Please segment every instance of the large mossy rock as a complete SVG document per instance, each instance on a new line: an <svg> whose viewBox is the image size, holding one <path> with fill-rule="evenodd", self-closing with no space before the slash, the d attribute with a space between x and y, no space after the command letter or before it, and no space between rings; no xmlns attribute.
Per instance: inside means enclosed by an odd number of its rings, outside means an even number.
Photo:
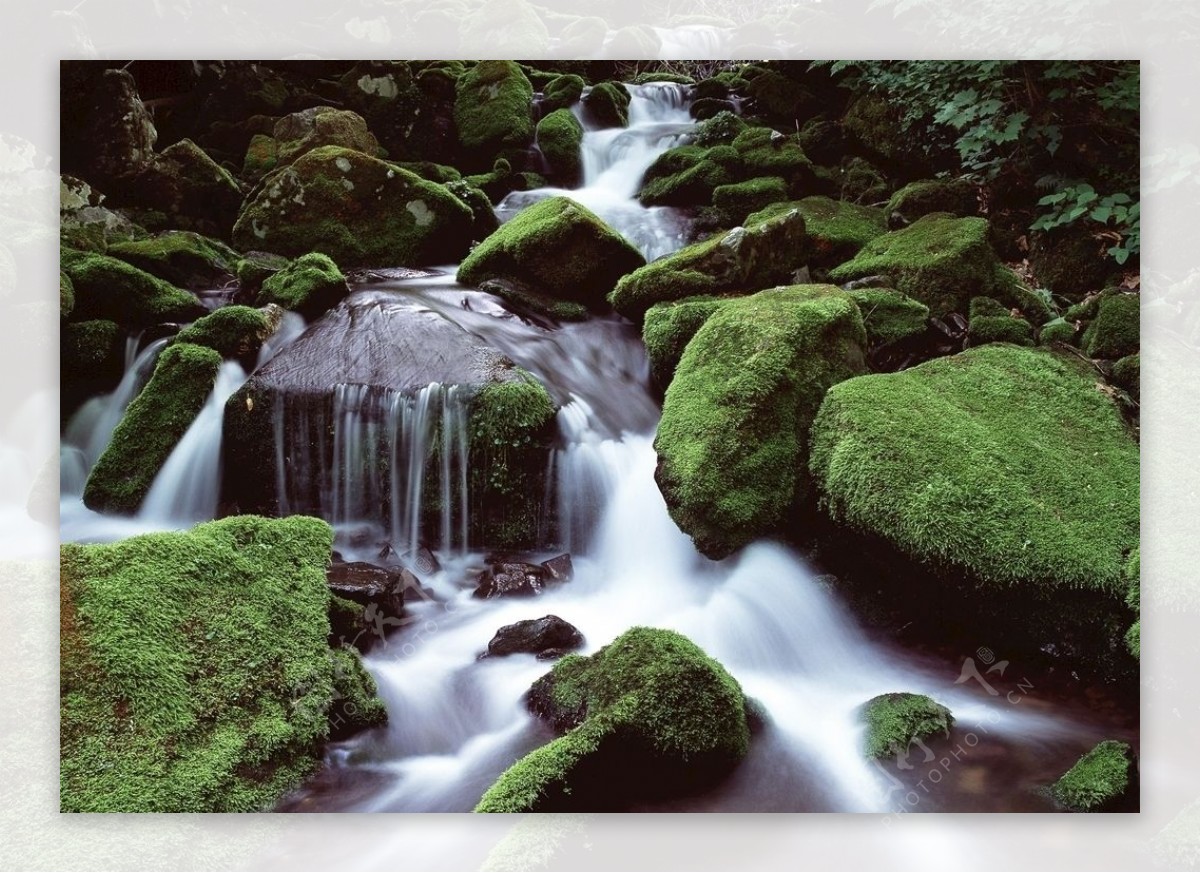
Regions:
<svg viewBox="0 0 1200 873"><path fill-rule="evenodd" d="M1074 812L1099 812L1112 811L1124 801L1135 784L1136 774L1132 750L1128 744L1113 740L1106 740L1098 744L1078 760L1052 787L1053 796L1061 805Z"/></svg>
<svg viewBox="0 0 1200 873"><path fill-rule="evenodd" d="M558 109L545 116L537 125L536 134L537 144L553 173L564 187L575 187L582 178L582 160L580 151L583 133L582 125L569 109Z"/></svg>
<svg viewBox="0 0 1200 873"><path fill-rule="evenodd" d="M166 148L132 177L129 189L132 205L164 212L171 226L197 230L227 239L243 199L242 188L230 172L215 161L200 146L188 139L184 139Z"/></svg>
<svg viewBox="0 0 1200 873"><path fill-rule="evenodd" d="M1103 297L1099 302L1094 320L1089 324L1082 337L1082 348L1093 358L1118 359L1136 353L1140 346L1140 295L1117 293Z"/></svg>
<svg viewBox="0 0 1200 873"><path fill-rule="evenodd" d="M527 207L476 247L460 265L457 276L459 283L475 285L488 279L508 279L525 283L549 297L596 306L602 305L606 295L622 277L646 263L637 250L587 208L566 197L552 197Z"/></svg>
<svg viewBox="0 0 1200 873"><path fill-rule="evenodd" d="M543 89L542 109L548 115L560 109L567 109L580 100L586 83L581 76L567 73L558 75L547 82Z"/></svg>
<svg viewBox="0 0 1200 873"><path fill-rule="evenodd" d="M852 299L832 286L791 286L728 301L708 318L688 343L666 395L655 445L659 458L656 479L673 519L707 557L721 558L757 538L782 532L810 491L805 472L808 430L829 387L864 372L866 338L859 309Z"/></svg>
<svg viewBox="0 0 1200 873"><path fill-rule="evenodd" d="M332 530L325 522L304 516L278 520L241 516L201 525L188 532L148 534L109 545L63 545L61 555L61 809L68 812L263 812L319 766L322 745L346 700L356 700L378 724L381 706L351 652L330 652L325 570L332 544Z"/></svg>
<svg viewBox="0 0 1200 873"><path fill-rule="evenodd" d="M117 323L107 320L89 320L63 325L60 334L60 352L61 414L64 424L75 410L90 397L110 392L117 386L123 375L126 333Z"/></svg>
<svg viewBox="0 0 1200 873"><path fill-rule="evenodd" d="M971 300L969 309L968 344L974 346L995 342L1003 342L1018 345L1030 346L1034 345L1032 327L1029 322L992 298L986 297L976 297Z"/></svg>
<svg viewBox="0 0 1200 873"><path fill-rule="evenodd" d="M220 308L184 328L171 340L171 344L184 343L211 348L227 359L244 359L258 352L265 340L277 330L280 322L281 310L273 307L258 309L241 305L228 305Z"/></svg>
<svg viewBox="0 0 1200 873"><path fill-rule="evenodd" d="M634 627L590 657L568 655L530 688L529 707L564 735L529 754L508 769L482 797L476 812L609 811L628 809L634 802L676 797L709 787L727 775L747 753L750 739L744 695L737 681L693 643L674 631Z"/></svg>
<svg viewBox="0 0 1200 873"><path fill-rule="evenodd" d="M727 299L705 296L701 296L657 304L647 311L643 320L642 335L649 361L651 378L660 389L665 391L688 344L696 333L712 315L726 303Z"/></svg>
<svg viewBox="0 0 1200 873"><path fill-rule="evenodd" d="M273 171L261 181L243 207L233 231L234 244L242 250L265 250L295 258L315 251L329 256L343 267L372 266L417 266L458 261L466 252L473 235L473 217L470 208L438 183L430 182L398 166L358 152L333 146L322 146L306 153L289 166Z"/></svg>
<svg viewBox="0 0 1200 873"><path fill-rule="evenodd" d="M489 60L480 62L457 79L454 114L460 142L469 163L480 168L489 166L496 154L509 149L524 149L533 141L535 130L533 112L533 87L516 62L502 60Z"/></svg>
<svg viewBox="0 0 1200 873"><path fill-rule="evenodd" d="M145 327L164 322L188 322L206 312L195 296L131 265L122 260L102 254L64 250L60 257L62 271L71 281L74 299L71 316L75 320L108 319L127 327Z"/></svg>
<svg viewBox="0 0 1200 873"><path fill-rule="evenodd" d="M941 212L964 217L977 215L979 210L978 190L975 184L963 178L921 180L909 183L894 193L885 208L889 221L895 226L904 226L927 214Z"/></svg>
<svg viewBox="0 0 1200 873"><path fill-rule="evenodd" d="M298 258L263 280L256 301L261 306L273 304L289 310L298 312L310 320L318 317L341 301L350 292L345 277L331 258L319 253L309 253Z"/></svg>
<svg viewBox="0 0 1200 873"><path fill-rule="evenodd" d="M810 239L810 267L828 268L842 263L852 258L867 244L886 233L885 213L879 209L818 195L787 203L775 203L751 218L760 220L796 208L804 219L807 233Z"/></svg>
<svg viewBox="0 0 1200 873"><path fill-rule="evenodd" d="M856 303L861 311L869 345L874 349L895 345L922 336L926 331L929 319L929 308L922 303L893 290L884 288L859 288L846 292Z"/></svg>
<svg viewBox="0 0 1200 873"><path fill-rule="evenodd" d="M276 166L283 166L293 162L304 154L323 146L337 146L372 156L378 156L380 151L379 143L368 128L364 119L357 113L325 106L311 108L285 116L277 121L273 130L273 138L276 143Z"/></svg>
<svg viewBox="0 0 1200 873"><path fill-rule="evenodd" d="M1061 598L1073 588L1104 599L1123 597L1125 557L1137 546L1139 526L1139 451L1116 407L1100 389L1093 373L1051 353L1001 344L990 344L899 372L854 378L831 388L812 427L810 466L832 519L880 539L930 570L969 577L992 591L1017 588L1029 594Z"/></svg>
<svg viewBox="0 0 1200 873"><path fill-rule="evenodd" d="M93 510L131 514L136 511L148 492L158 472L202 408L213 388L222 359L214 349L178 342L160 355L151 379L128 407L113 433L111 440L91 471L84 490L84 503Z"/></svg>
<svg viewBox="0 0 1200 873"><path fill-rule="evenodd" d="M906 754L912 742L939 734L947 738L954 720L950 710L925 695L910 693L888 693L873 698L862 706L861 716L866 728L864 750L867 757L876 758Z"/></svg>
<svg viewBox="0 0 1200 873"><path fill-rule="evenodd" d="M748 219L745 225L717 235L654 261L622 278L608 297L615 310L638 323L652 304L695 296L728 293L745 294L787 282L796 269L804 265L809 253L809 241L804 220L798 209L778 213L765 210Z"/></svg>
<svg viewBox="0 0 1200 873"><path fill-rule="evenodd" d="M193 232L183 231L169 231L147 239L118 242L108 246L107 254L121 259L144 271L180 287L189 288L211 288L230 280L236 273L240 256L222 242Z"/></svg>
<svg viewBox="0 0 1200 873"><path fill-rule="evenodd" d="M952 311L965 312L971 297L990 295L1001 287L1001 266L989 242L987 221L981 218L957 218L935 213L923 217L906 228L880 236L867 243L853 259L831 270L829 280L840 283L881 274L889 278L894 288L928 305L935 316L940 316Z"/></svg>
<svg viewBox="0 0 1200 873"><path fill-rule="evenodd" d="M609 81L600 83L592 87L582 98L584 116L596 128L615 128L628 126L628 109L631 99L630 95L622 83Z"/></svg>

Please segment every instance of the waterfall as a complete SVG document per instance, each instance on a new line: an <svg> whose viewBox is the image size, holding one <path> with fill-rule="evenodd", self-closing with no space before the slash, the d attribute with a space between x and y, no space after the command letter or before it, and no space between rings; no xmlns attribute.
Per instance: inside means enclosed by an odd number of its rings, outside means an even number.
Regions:
<svg viewBox="0 0 1200 873"><path fill-rule="evenodd" d="M215 517L218 509L221 477L221 434L226 400L246 381L247 374L237 362L227 361L222 364L209 397L198 415L172 452L155 478L138 512L138 517L154 525L186 526Z"/></svg>
<svg viewBox="0 0 1200 873"><path fill-rule="evenodd" d="M327 410L305 398L286 398L274 404L274 417L278 498L281 514L314 513L340 526L368 523L379 528L399 553L427 544L440 547L445 554L463 553L468 545L468 417L472 392L464 386L432 383L411 395L364 385L338 385Z"/></svg>

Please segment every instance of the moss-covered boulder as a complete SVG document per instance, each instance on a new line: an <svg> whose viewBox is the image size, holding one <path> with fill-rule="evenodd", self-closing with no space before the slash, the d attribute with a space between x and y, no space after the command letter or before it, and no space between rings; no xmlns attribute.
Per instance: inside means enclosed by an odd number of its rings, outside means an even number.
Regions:
<svg viewBox="0 0 1200 873"><path fill-rule="evenodd" d="M206 312L195 296L119 259L100 254L64 250L60 255L61 271L70 279L75 297L71 317L76 320L106 319L130 327L144 327L163 322L184 322L193 320Z"/></svg>
<svg viewBox="0 0 1200 873"><path fill-rule="evenodd" d="M568 654L530 688L529 707L564 735L525 756L502 775L477 804L476 812L614 811L628 809L636 802L681 796L715 785L733 769L748 752L750 737L744 695L737 681L693 643L674 631L638 627L631 629L590 657Z"/></svg>
<svg viewBox="0 0 1200 873"><path fill-rule="evenodd" d="M891 226L904 226L927 214L938 212L961 216L973 216L978 214L978 190L973 182L961 178L940 178L911 182L894 193L885 208Z"/></svg>
<svg viewBox="0 0 1200 873"><path fill-rule="evenodd" d="M490 60L480 62L457 79L454 114L460 142L469 164L479 167L487 167L497 154L507 149L523 149L533 141L535 131L533 113L533 87L518 65L510 61Z"/></svg>
<svg viewBox="0 0 1200 873"><path fill-rule="evenodd" d="M212 390L222 360L220 354L210 348L180 343L165 350L160 356L151 379L129 406L113 433L110 443L97 461L88 478L83 495L85 504L93 510L130 514L137 510L162 466L200 411Z"/></svg>
<svg viewBox="0 0 1200 873"><path fill-rule="evenodd" d="M994 342L1001 342L1027 346L1033 346L1033 328L1022 316L990 297L975 297L970 301L967 343L972 347Z"/></svg>
<svg viewBox="0 0 1200 873"><path fill-rule="evenodd" d="M335 305L349 293L345 277L331 258L319 253L309 253L298 258L263 280L256 302L259 306L274 304L286 309L298 312L308 319L317 317Z"/></svg>
<svg viewBox="0 0 1200 873"><path fill-rule="evenodd" d="M261 179L264 175L277 167L279 163L279 145L273 136L259 133L253 135L247 147L241 170L241 177L251 183Z"/></svg>
<svg viewBox="0 0 1200 873"><path fill-rule="evenodd" d="M542 109L547 115L561 109L568 109L581 99L586 83L581 76L573 74L561 74L550 80L543 89Z"/></svg>
<svg viewBox="0 0 1200 873"><path fill-rule="evenodd" d="M1075 763L1053 786L1053 795L1060 804L1073 812L1105 812L1118 808L1127 797L1136 780L1136 771L1131 747L1126 743L1113 740L1107 740L1098 744Z"/></svg>
<svg viewBox="0 0 1200 873"><path fill-rule="evenodd" d="M885 176L874 164L858 156L841 160L829 180L830 183L841 199L863 204L884 205L890 189Z"/></svg>
<svg viewBox="0 0 1200 873"><path fill-rule="evenodd" d="M218 309L183 329L171 340L172 344L180 343L197 345L213 349L227 359L239 359L257 353L266 339L279 327L279 309L273 311L238 305L230 305Z"/></svg>
<svg viewBox="0 0 1200 873"><path fill-rule="evenodd" d="M618 82L607 81L598 84L589 89L582 99L584 113L589 123L598 128L610 128L625 127L628 123L628 109L631 98L624 86Z"/></svg>
<svg viewBox="0 0 1200 873"><path fill-rule="evenodd" d="M874 349L904 342L922 335L926 332L929 318L929 309L922 303L893 290L882 288L860 288L845 292L855 301L860 310L869 345Z"/></svg>
<svg viewBox="0 0 1200 873"><path fill-rule="evenodd" d="M763 218L792 209L798 210L804 219L810 242L810 266L825 269L838 265L855 256L862 247L886 232L885 214L882 210L818 195L791 202L773 204L757 216Z"/></svg>
<svg viewBox="0 0 1200 873"><path fill-rule="evenodd" d="M797 209L782 212L766 211L754 214L744 225L692 245L652 262L622 278L608 297L616 311L639 323L647 309L656 303L696 296L728 293L745 294L787 282L795 270L805 264L810 250L804 219Z"/></svg>
<svg viewBox="0 0 1200 873"><path fill-rule="evenodd" d="M752 111L785 128L794 128L801 121L807 119L816 103L814 95L800 83L775 70L767 69L751 79L745 90L746 96L750 98Z"/></svg>
<svg viewBox="0 0 1200 873"><path fill-rule="evenodd" d="M707 557L720 558L758 538L780 533L809 494L806 467L808 430L829 386L866 371L864 353L866 338L859 310L853 300L832 286L791 286L728 301L706 320L686 347L667 392L655 445L660 460L655 476L673 519Z"/></svg>
<svg viewBox="0 0 1200 873"><path fill-rule="evenodd" d="M1121 358L1114 363L1111 378L1114 384L1126 391L1136 401L1140 396L1140 354L1133 354Z"/></svg>
<svg viewBox="0 0 1200 873"><path fill-rule="evenodd" d="M1140 346L1140 294L1113 294L1103 298L1099 303L1094 320L1089 324L1082 337L1082 347L1089 356L1096 358L1115 359L1134 354Z"/></svg>
<svg viewBox="0 0 1200 873"><path fill-rule="evenodd" d="M172 227L197 230L212 235L227 238L242 202L243 190L231 173L215 161L199 146L187 138L168 147L137 171L130 180L126 190L130 205L158 211L165 214Z"/></svg>
<svg viewBox="0 0 1200 873"><path fill-rule="evenodd" d="M1024 597L1056 595L1064 604L1071 589L1087 594L1089 602L1114 600L1123 587L1125 557L1139 542L1139 451L1114 403L1098 389L1095 374L1075 359L1004 344L989 344L896 373L862 376L831 387L812 427L810 467L832 519L881 540L928 569L969 578L992 590L1019 589Z"/></svg>
<svg viewBox="0 0 1200 873"><path fill-rule="evenodd" d="M841 126L854 144L874 161L885 165L892 170L912 175L927 170L927 162L918 144L904 126L901 109L878 93L865 93L855 99L850 105L841 120Z"/></svg>
<svg viewBox="0 0 1200 873"><path fill-rule="evenodd" d="M182 288L211 288L232 278L236 273L240 256L222 242L193 232L183 231L169 231L147 239L118 242L108 246L107 254L117 257L144 271Z"/></svg>
<svg viewBox="0 0 1200 873"><path fill-rule="evenodd" d="M712 203L730 224L740 224L752 213L757 212L773 203L786 200L787 196L787 185L781 177L760 177L737 183L718 186L713 191Z"/></svg>
<svg viewBox="0 0 1200 873"><path fill-rule="evenodd" d="M912 742L936 735L948 737L954 719L949 709L924 695L909 693L887 693L873 698L862 707L861 718L865 724L864 751L869 758L880 758L906 754Z"/></svg>
<svg viewBox="0 0 1200 873"><path fill-rule="evenodd" d="M709 147L719 145L731 145L738 135L746 129L748 125L741 117L729 111L719 113L705 120L697 126L692 135L692 143L697 146Z"/></svg>
<svg viewBox="0 0 1200 873"><path fill-rule="evenodd" d="M545 116L538 124L536 130L536 141L552 172L565 187L575 187L582 177L582 161L580 149L583 133L583 127L569 109L559 109Z"/></svg>
<svg viewBox="0 0 1200 873"><path fill-rule="evenodd" d="M1051 345L1055 343L1062 343L1071 344L1075 343L1078 327L1077 323L1069 321L1063 317L1058 317L1044 324L1039 331L1038 341L1040 345Z"/></svg>
<svg viewBox="0 0 1200 873"><path fill-rule="evenodd" d="M1102 289L1115 266L1105 253L1110 243L1094 238L1086 227L1069 225L1048 231L1039 232L1032 235L1028 257L1030 265L1039 285L1060 296L1073 300Z"/></svg>
<svg viewBox="0 0 1200 873"><path fill-rule="evenodd" d="M285 267L289 264L289 259L283 256L259 251L249 251L237 263L236 273L240 291L246 294L256 294L265 280Z"/></svg>
<svg viewBox="0 0 1200 873"><path fill-rule="evenodd" d="M333 146L323 146L308 152L293 163L267 175L246 202L233 229L234 245L243 250L265 250L295 258L313 251L327 255L343 266L417 266L458 261L466 251L474 234L471 209L441 185L426 180L395 165L361 153Z"/></svg>
<svg viewBox="0 0 1200 873"><path fill-rule="evenodd" d="M380 719L372 682L343 653L329 651L325 569L332 543L332 530L325 522L304 516L277 520L240 516L201 525L188 532L149 534L109 545L63 545L61 555L61 809L70 812L263 812L319 766L321 747L347 699Z"/></svg>
<svg viewBox="0 0 1200 873"><path fill-rule="evenodd" d="M650 365L651 378L660 389L665 391L690 340L703 325L727 300L715 297L699 296L676 301L656 304L646 312L643 323L642 334Z"/></svg>
<svg viewBox="0 0 1200 873"><path fill-rule="evenodd" d="M981 218L957 218L939 214L929 214L903 229L882 235L867 243L853 259L832 269L828 278L839 283L881 274L888 277L896 289L928 305L935 316L952 311L966 312L970 298L998 293L1000 264L989 243L987 221Z"/></svg>
<svg viewBox="0 0 1200 873"><path fill-rule="evenodd" d="M333 694L327 713L328 739L332 741L343 740L363 730L386 725L388 720L387 709L378 695L378 690L373 677L364 668L357 652L352 647L337 647L329 652L332 669Z"/></svg>
<svg viewBox="0 0 1200 873"><path fill-rule="evenodd" d="M284 116L275 123L273 137L276 143L275 159L277 167L291 163L304 154L322 146L337 146L377 157L380 152L380 145L362 117L356 113L327 106L318 106Z"/></svg>
<svg viewBox="0 0 1200 873"><path fill-rule="evenodd" d="M473 285L488 279L513 279L527 284L554 298L598 306L621 277L644 265L645 261L638 251L587 208L566 197L555 197L540 201L526 208L477 246L460 265L457 276L459 282Z"/></svg>

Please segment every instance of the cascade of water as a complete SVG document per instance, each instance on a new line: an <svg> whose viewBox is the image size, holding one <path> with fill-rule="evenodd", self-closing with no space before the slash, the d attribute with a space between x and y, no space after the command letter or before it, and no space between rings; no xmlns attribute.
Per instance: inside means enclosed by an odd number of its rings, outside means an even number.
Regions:
<svg viewBox="0 0 1200 873"><path fill-rule="evenodd" d="M225 403L246 380L247 374L237 362L227 361L220 368L212 391L202 410L176 446L157 475L138 513L138 517L156 525L184 526L215 517L218 507L221 477L221 440Z"/></svg>

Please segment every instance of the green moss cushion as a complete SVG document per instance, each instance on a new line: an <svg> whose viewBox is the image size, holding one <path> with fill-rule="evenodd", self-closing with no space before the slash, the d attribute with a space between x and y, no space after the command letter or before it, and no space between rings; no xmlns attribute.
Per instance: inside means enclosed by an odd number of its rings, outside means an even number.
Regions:
<svg viewBox="0 0 1200 873"><path fill-rule="evenodd" d="M1033 327L1023 318L1016 316L1007 308L992 298L984 297L976 297L971 300L969 310L968 345L976 346L991 342L1004 342L1018 345L1033 346Z"/></svg>
<svg viewBox="0 0 1200 873"><path fill-rule="evenodd" d="M896 373L862 376L831 387L813 424L810 467L833 519L882 538L919 562L967 573L987 585L1028 585L1046 592L1058 588L1081 588L1108 594L1123 588L1124 557L1137 545L1139 526L1139 452L1116 407L1098 388L1094 372L1047 352L993 343Z"/></svg>
<svg viewBox="0 0 1200 873"><path fill-rule="evenodd" d="M644 317L642 334L650 364L651 375L657 385L664 389L670 382L687 345L698 330L726 301L718 298L701 296L689 298L680 301L657 304L649 309Z"/></svg>
<svg viewBox="0 0 1200 873"><path fill-rule="evenodd" d="M873 698L862 707L862 718L866 725L865 754L869 757L881 757L906 754L911 742L936 735L948 736L954 720L950 710L925 695L909 693L888 693Z"/></svg>
<svg viewBox="0 0 1200 873"><path fill-rule="evenodd" d="M545 116L537 125L536 142L551 169L568 188L576 185L582 177L582 160L580 150L583 133L583 127L569 109L559 109Z"/></svg>
<svg viewBox="0 0 1200 873"><path fill-rule="evenodd" d="M923 304L891 289L877 288L862 288L845 292L859 305L869 345L875 347L898 343L925 333L929 318L929 309Z"/></svg>
<svg viewBox="0 0 1200 873"><path fill-rule="evenodd" d="M811 196L801 200L774 204L754 217L762 217L793 208L797 209L803 217L811 243L810 266L826 268L839 264L853 257L864 246L886 232L885 213L881 210L823 196Z"/></svg>
<svg viewBox="0 0 1200 873"><path fill-rule="evenodd" d="M297 517L278 520L240 516L201 525L188 532L141 535L112 545L63 545L61 557L61 809L72 812L248 812L266 810L317 767L336 697L335 676L349 676L339 687L372 708L370 686L356 680L345 655L329 652L325 569L332 543L332 529L320 519Z"/></svg>
<svg viewBox="0 0 1200 873"><path fill-rule="evenodd" d="M114 257L93 253L83 253L67 249L60 256L62 273L70 280L75 301L69 315L76 320L108 319L127 327L144 327L163 322L190 321L204 314L205 310L193 295Z"/></svg>
<svg viewBox="0 0 1200 873"><path fill-rule="evenodd" d="M929 179L909 183L894 193L884 209L889 216L897 214L906 222L910 222L926 214L940 212L961 216L972 216L978 213L977 189L973 183L965 179Z"/></svg>
<svg viewBox="0 0 1200 873"><path fill-rule="evenodd" d="M794 505L806 498L807 431L829 386L865 371L864 350L866 339L859 310L852 299L831 286L794 286L727 301L708 318L688 343L666 395L655 446L660 458L656 477L673 519L707 557L721 558L756 538L779 533L790 519Z"/></svg>
<svg viewBox="0 0 1200 873"><path fill-rule="evenodd" d="M1135 353L1140 345L1140 296L1135 294L1112 294L1100 300L1096 316L1082 336L1082 346L1089 356L1097 358L1116 359Z"/></svg>
<svg viewBox="0 0 1200 873"><path fill-rule="evenodd" d="M215 283L223 282L236 273L239 255L222 242L195 233L183 231L170 231L148 239L113 243L106 252L143 270L180 287L213 287Z"/></svg>
<svg viewBox="0 0 1200 873"><path fill-rule="evenodd" d="M183 329L173 338L172 343L188 343L213 349L226 358L237 358L252 354L260 348L263 342L278 325L278 319L271 320L263 310L239 305L231 305L220 308Z"/></svg>
<svg viewBox="0 0 1200 873"><path fill-rule="evenodd" d="M442 186L385 161L337 146L323 146L306 153L292 164L266 175L244 204L233 230L233 243L242 250L264 250L294 258L315 251L327 255L344 267L369 266L419 266L457 261L466 251L474 234L471 209Z"/></svg>
<svg viewBox="0 0 1200 873"><path fill-rule="evenodd" d="M311 253L302 256L263 280L256 302L261 306L275 304L285 309L297 311L309 319L315 318L334 306L349 293L344 275L331 258L319 253Z"/></svg>
<svg viewBox="0 0 1200 873"><path fill-rule="evenodd" d="M1064 806L1075 812L1097 812L1109 809L1122 799L1131 786L1134 767L1130 745L1118 741L1108 740L1100 743L1082 757L1053 786L1054 797Z"/></svg>
<svg viewBox="0 0 1200 873"><path fill-rule="evenodd" d="M498 151L508 148L523 148L534 140L534 126L532 100L534 89L518 65L510 61L490 60L480 62L457 79L454 116L461 144L468 154L475 155L478 161L486 159L485 166Z"/></svg>
<svg viewBox="0 0 1200 873"><path fill-rule="evenodd" d="M94 510L129 514L137 510L162 466L200 411L212 390L222 359L220 354L212 349L179 342L167 348L160 356L151 379L128 407L113 433L111 441L91 471L84 490L84 503Z"/></svg>
<svg viewBox="0 0 1200 873"><path fill-rule="evenodd" d="M726 775L747 753L750 739L744 695L737 681L693 643L674 631L638 627L631 629L590 657L568 655L530 689L530 706L564 735L520 759L489 788L476 807L476 812L602 811L626 808L636 800L676 796L707 787Z"/></svg>
<svg viewBox="0 0 1200 873"><path fill-rule="evenodd" d="M640 253L587 208L566 197L553 197L529 206L477 246L460 265L457 279L464 284L477 284L487 279L511 279L523 282L551 297L599 306L621 277L646 263Z"/></svg>
<svg viewBox="0 0 1200 873"><path fill-rule="evenodd" d="M934 315L939 316L951 311L965 312L971 296L991 294L998 285L997 272L1000 265L988 241L988 224L983 218L956 218L937 213L925 216L906 228L880 236L867 243L853 259L831 270L829 276L831 281L841 283L881 273L891 279L896 289L928 305Z"/></svg>

